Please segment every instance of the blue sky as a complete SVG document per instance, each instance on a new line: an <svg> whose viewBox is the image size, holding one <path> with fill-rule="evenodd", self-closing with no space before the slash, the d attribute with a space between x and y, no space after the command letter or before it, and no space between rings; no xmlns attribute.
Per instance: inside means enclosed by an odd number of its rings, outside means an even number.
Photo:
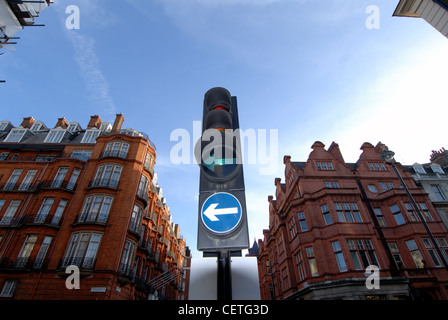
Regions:
<svg viewBox="0 0 448 320"><path fill-rule="evenodd" d="M113 122L116 113L124 113L124 126L146 132L157 147L156 173L174 220L179 224L190 248L196 249L198 180L200 171L195 163L175 165L170 161L170 151L177 142L169 140L171 133L178 128L193 132L193 121L201 121L203 95L210 87L223 86L238 98L241 129L278 130L278 168L268 175L260 175L262 164L244 165L251 240L262 237L262 229L268 227L267 195L274 194L274 177L284 178L283 156L288 153L294 161L306 161L313 142L319 140L328 146L334 141L338 142L346 161L356 162L361 152L359 148L365 142L383 142L396 152L396 159L407 164L428 162L431 150L446 147L446 75L448 71L448 40L422 19L391 17L399 0L348 0L344 1L278 0L55 0L55 4L43 11L36 22L46 27L30 27L17 34L21 37L15 51L6 51L0 58L0 78L8 81L0 86L0 120L8 119L17 127L24 116L32 116L52 128L62 115L69 121L78 121L85 128L91 115L99 114L103 121ZM80 29L69 30L65 26L68 5L77 5L80 10ZM374 4L379 10L379 29L368 29L365 23L370 15L365 9Z"/></svg>

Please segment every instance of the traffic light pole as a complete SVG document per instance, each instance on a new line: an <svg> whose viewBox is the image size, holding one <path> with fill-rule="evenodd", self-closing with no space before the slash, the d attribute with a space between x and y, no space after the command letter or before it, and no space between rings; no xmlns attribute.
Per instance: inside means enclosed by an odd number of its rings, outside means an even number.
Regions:
<svg viewBox="0 0 448 320"><path fill-rule="evenodd" d="M218 252L217 269L218 267L217 286L217 301L225 301L232 300L232 290L231 267L231 255L230 251L222 251Z"/></svg>

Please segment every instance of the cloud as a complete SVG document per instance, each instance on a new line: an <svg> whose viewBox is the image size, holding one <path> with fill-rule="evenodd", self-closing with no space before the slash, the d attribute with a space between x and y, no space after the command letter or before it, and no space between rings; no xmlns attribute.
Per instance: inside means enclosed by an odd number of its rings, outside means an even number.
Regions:
<svg viewBox="0 0 448 320"><path fill-rule="evenodd" d="M106 11L105 6L88 0L62 0L56 2L53 7L59 14L66 38L72 43L74 50L74 61L78 64L81 75L86 85L88 99L92 105L93 109L97 112L107 116L116 114L116 109L112 95L109 88L109 83L101 68L99 58L96 52L94 39L82 33L83 29L91 30L93 24L94 28L102 27L100 28L108 27L117 21L116 16ZM72 5L78 7L79 11L80 29L67 29L66 23L68 19L72 19L71 14L66 12L67 8Z"/></svg>
<svg viewBox="0 0 448 320"><path fill-rule="evenodd" d="M67 30L66 34L71 41L75 50L74 54L74 58L80 69L80 72L86 84L89 99L93 106L104 114L111 115L116 113L116 108L111 94L109 88L109 84L101 69L98 57L95 50L95 41L89 37L81 34L74 30Z"/></svg>

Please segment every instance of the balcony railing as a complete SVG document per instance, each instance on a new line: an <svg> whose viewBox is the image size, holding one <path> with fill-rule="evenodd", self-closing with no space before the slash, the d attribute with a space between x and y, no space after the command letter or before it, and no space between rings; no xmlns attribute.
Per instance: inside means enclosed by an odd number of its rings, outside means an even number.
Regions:
<svg viewBox="0 0 448 320"><path fill-rule="evenodd" d="M95 214L97 213L82 213L76 216L74 224L89 224L106 225L108 220L108 214L101 213Z"/></svg>
<svg viewBox="0 0 448 320"><path fill-rule="evenodd" d="M58 269L65 269L69 266L73 265L79 267L81 271L82 270L93 270L96 260L97 259L85 257L66 257L62 259L61 259L58 266Z"/></svg>
<svg viewBox="0 0 448 320"><path fill-rule="evenodd" d="M0 260L0 270L14 270L18 271L22 270L25 271L40 270L46 268L48 263L48 259L40 258L31 259L28 257L19 257L15 259L4 258Z"/></svg>
<svg viewBox="0 0 448 320"><path fill-rule="evenodd" d="M116 190L118 188L119 180L115 179L93 179L89 184L88 188L98 188L96 187L108 188Z"/></svg>

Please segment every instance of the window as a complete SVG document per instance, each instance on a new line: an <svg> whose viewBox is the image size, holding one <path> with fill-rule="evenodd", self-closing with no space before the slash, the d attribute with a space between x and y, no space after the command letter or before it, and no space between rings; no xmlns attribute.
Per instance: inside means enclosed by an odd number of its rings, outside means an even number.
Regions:
<svg viewBox="0 0 448 320"><path fill-rule="evenodd" d="M64 268L70 265L75 265L79 267L92 268L94 264L96 256L99 246L101 240L102 234L98 233L74 233L71 239L65 256L63 262L62 267Z"/></svg>
<svg viewBox="0 0 448 320"><path fill-rule="evenodd" d="M446 198L441 189L439 185L431 185L432 190L436 196L436 201L445 201L446 199Z"/></svg>
<svg viewBox="0 0 448 320"><path fill-rule="evenodd" d="M289 280L288 271L287 273L287 268L284 268L282 271L282 280L283 288L286 289L290 287Z"/></svg>
<svg viewBox="0 0 448 320"><path fill-rule="evenodd" d="M10 122L6 120L5 120L1 122L0 123L0 131L4 131L7 130L7 127L10 126Z"/></svg>
<svg viewBox="0 0 448 320"><path fill-rule="evenodd" d="M34 263L33 267L37 269L42 267L46 254L52 241L52 237L50 236L46 236L44 239L42 244L39 250Z"/></svg>
<svg viewBox="0 0 448 320"><path fill-rule="evenodd" d="M122 256L120 268L120 272L128 273L130 270L132 263L134 255L135 248L135 244L132 240L127 240L125 244L125 245Z"/></svg>
<svg viewBox="0 0 448 320"><path fill-rule="evenodd" d="M423 238L422 240L436 268L437 267L441 267L442 265L435 249L434 248L432 243L430 239L428 238Z"/></svg>
<svg viewBox="0 0 448 320"><path fill-rule="evenodd" d="M298 214L298 218L300 226L301 231L304 232L308 230L307 224L305 218L305 213L303 212L299 212Z"/></svg>
<svg viewBox="0 0 448 320"><path fill-rule="evenodd" d="M129 148L129 143L119 142L112 142L107 144L103 154L103 157L116 157L124 159L126 159Z"/></svg>
<svg viewBox="0 0 448 320"><path fill-rule="evenodd" d="M415 241L416 240L410 240L405 242L409 250L417 268L423 268L424 266L423 262L423 258L421 254Z"/></svg>
<svg viewBox="0 0 448 320"><path fill-rule="evenodd" d="M35 244L37 240L37 235L28 235L26 238L24 243L15 262L15 267L19 267L20 268L25 266L33 250Z"/></svg>
<svg viewBox="0 0 448 320"><path fill-rule="evenodd" d="M399 268L404 268L405 266L403 261L399 252L399 250L396 243L388 243L388 245L393 256L395 261Z"/></svg>
<svg viewBox="0 0 448 320"><path fill-rule="evenodd" d="M56 225L58 225L61 218L65 209L66 205L68 201L65 199L61 199L55 213L51 222L51 224Z"/></svg>
<svg viewBox="0 0 448 320"><path fill-rule="evenodd" d="M331 215L329 211L328 204L327 206L326 204L321 206L321 210L325 221L326 225L329 225L333 223L332 220Z"/></svg>
<svg viewBox="0 0 448 320"><path fill-rule="evenodd" d="M0 161L5 161L7 160L10 153L8 152L3 152L1 153L0 154Z"/></svg>
<svg viewBox="0 0 448 320"><path fill-rule="evenodd" d="M306 279L306 275L303 258L302 256L302 252L299 250L295 257L296 257L297 268L299 281L303 281Z"/></svg>
<svg viewBox="0 0 448 320"><path fill-rule="evenodd" d="M116 188L120 180L121 172L124 168L122 166L112 165L108 164L108 165L99 166L96 172L95 177L93 180L92 186L96 187L100 186L101 187L107 187Z"/></svg>
<svg viewBox="0 0 448 320"><path fill-rule="evenodd" d="M324 181L324 184L325 188L339 188L339 183L336 181Z"/></svg>
<svg viewBox="0 0 448 320"><path fill-rule="evenodd" d="M85 202L81 213L79 217L78 222L82 223L83 222L95 222L103 224L107 221L111 205L112 205L113 197L109 196L99 195L93 196L88 196Z"/></svg>
<svg viewBox="0 0 448 320"><path fill-rule="evenodd" d="M4 190L9 190L7 191L13 190L13 189L21 174L23 170L21 169L15 169L9 178L3 189Z"/></svg>
<svg viewBox="0 0 448 320"><path fill-rule="evenodd" d="M296 223L294 217L293 217L289 220L288 224L290 235L290 239L293 239L297 234L297 228Z"/></svg>
<svg viewBox="0 0 448 320"><path fill-rule="evenodd" d="M144 166L147 170L151 170L152 169L154 160L151 154L149 153L147 153L145 160Z"/></svg>
<svg viewBox="0 0 448 320"><path fill-rule="evenodd" d="M398 206L399 205L393 205L389 207L394 217L397 224L400 225L406 223L406 222Z"/></svg>
<svg viewBox="0 0 448 320"><path fill-rule="evenodd" d="M54 198L45 198L41 206L37 215L34 220L34 223L44 223L49 213L54 202Z"/></svg>
<svg viewBox="0 0 448 320"><path fill-rule="evenodd" d="M134 205L133 213L132 214L129 228L131 231L138 232L138 228L139 228L142 216L143 208L138 205Z"/></svg>
<svg viewBox="0 0 448 320"><path fill-rule="evenodd" d="M73 171L73 172L67 185L67 189L69 190L73 190L76 184L76 183L81 171L81 169L77 168L76 167Z"/></svg>
<svg viewBox="0 0 448 320"><path fill-rule="evenodd" d="M75 158L80 160L83 161L87 161L90 159L92 152L92 150L74 150L71 155L71 158Z"/></svg>
<svg viewBox="0 0 448 320"><path fill-rule="evenodd" d="M426 221L433 222L434 220L429 210L424 202L422 202L418 203L418 207L419 206L422 213L423 217L425 220Z"/></svg>
<svg viewBox="0 0 448 320"><path fill-rule="evenodd" d="M47 135L44 141L44 143L60 143L62 140L64 136L67 131L62 129L52 129Z"/></svg>
<svg viewBox="0 0 448 320"><path fill-rule="evenodd" d="M358 208L356 203L335 203L335 207L337 211L338 218L340 222L363 222Z"/></svg>
<svg viewBox="0 0 448 320"><path fill-rule="evenodd" d="M375 208L373 209L378 221L379 225L383 227L387 227L387 223L380 208Z"/></svg>
<svg viewBox="0 0 448 320"><path fill-rule="evenodd" d="M332 245L335 256L338 266L340 272L344 272L348 270L347 267L340 245L339 241L335 241L331 243Z"/></svg>
<svg viewBox="0 0 448 320"><path fill-rule="evenodd" d="M394 188L394 186L392 182L379 182L381 190L383 191L381 192L385 192Z"/></svg>
<svg viewBox="0 0 448 320"><path fill-rule="evenodd" d="M385 167L384 163L369 163L369 167L371 171L387 171L386 167Z"/></svg>
<svg viewBox="0 0 448 320"><path fill-rule="evenodd" d="M269 260L266 260L266 272L267 274L271 274L271 265Z"/></svg>
<svg viewBox="0 0 448 320"><path fill-rule="evenodd" d="M19 200L12 200L10 203L10 204L0 221L0 225L10 225L17 210L20 205L21 201Z"/></svg>
<svg viewBox="0 0 448 320"><path fill-rule="evenodd" d="M144 198L146 194L148 187L148 178L146 176L142 175L139 185L138 192L138 196Z"/></svg>
<svg viewBox="0 0 448 320"><path fill-rule="evenodd" d="M308 247L304 250L306 250L306 253L309 265L310 271L312 276L318 276L318 272L316 260L314 254L314 252L313 247Z"/></svg>
<svg viewBox="0 0 448 320"><path fill-rule="evenodd" d="M68 172L69 168L65 167L60 167L52 183L51 187L54 188L59 188L61 187L66 175Z"/></svg>
<svg viewBox="0 0 448 320"><path fill-rule="evenodd" d="M363 240L359 239L347 239L347 244L350 251L350 254L356 270L362 270L367 268L368 266L373 265L379 267L379 263L376 256L371 240L367 239Z"/></svg>
<svg viewBox="0 0 448 320"><path fill-rule="evenodd" d="M441 165L431 164L431 168L434 173L444 174L444 172L442 168L439 166Z"/></svg>
<svg viewBox="0 0 448 320"><path fill-rule="evenodd" d="M80 125L76 122L71 122L68 127L67 129L69 132L73 132L81 130L81 129Z"/></svg>
<svg viewBox="0 0 448 320"><path fill-rule="evenodd" d="M334 169L333 165L331 161L316 161L317 169L320 170L328 171L329 170L334 170Z"/></svg>
<svg viewBox="0 0 448 320"><path fill-rule="evenodd" d="M438 238L436 239L438 243L439 247L443 253L444 255L445 260L448 261L448 244L445 238L441 237L443 238Z"/></svg>
<svg viewBox="0 0 448 320"><path fill-rule="evenodd" d="M0 294L0 297L13 297L15 290L15 289L17 285L17 281L15 280L6 280L3 288Z"/></svg>
<svg viewBox="0 0 448 320"><path fill-rule="evenodd" d="M24 136L28 130L26 129L12 129L8 135L5 139L4 142L16 143L21 142Z"/></svg>
<svg viewBox="0 0 448 320"><path fill-rule="evenodd" d="M410 218L410 220L415 222L419 221L419 219L413 207L410 203L405 203L406 210L408 211L408 214Z"/></svg>
<svg viewBox="0 0 448 320"><path fill-rule="evenodd" d="M373 193L377 193L377 189L375 185L370 184L369 186L368 184L368 190Z"/></svg>
<svg viewBox="0 0 448 320"><path fill-rule="evenodd" d="M37 173L37 170L29 170L26 175L21 184L19 188L19 191L25 191L29 190L33 180Z"/></svg>
<svg viewBox="0 0 448 320"><path fill-rule="evenodd" d="M422 174L426 174L426 172L424 168L422 167L424 166L418 165L414 165L413 167L416 173Z"/></svg>
<svg viewBox="0 0 448 320"><path fill-rule="evenodd" d="M90 130L86 130L86 131L81 141L81 143L96 143L96 139L100 134L102 132L96 129L92 129Z"/></svg>
<svg viewBox="0 0 448 320"><path fill-rule="evenodd" d="M37 155L34 161L39 162L49 162L54 161L57 157L56 155L52 155L40 154L41 155Z"/></svg>

